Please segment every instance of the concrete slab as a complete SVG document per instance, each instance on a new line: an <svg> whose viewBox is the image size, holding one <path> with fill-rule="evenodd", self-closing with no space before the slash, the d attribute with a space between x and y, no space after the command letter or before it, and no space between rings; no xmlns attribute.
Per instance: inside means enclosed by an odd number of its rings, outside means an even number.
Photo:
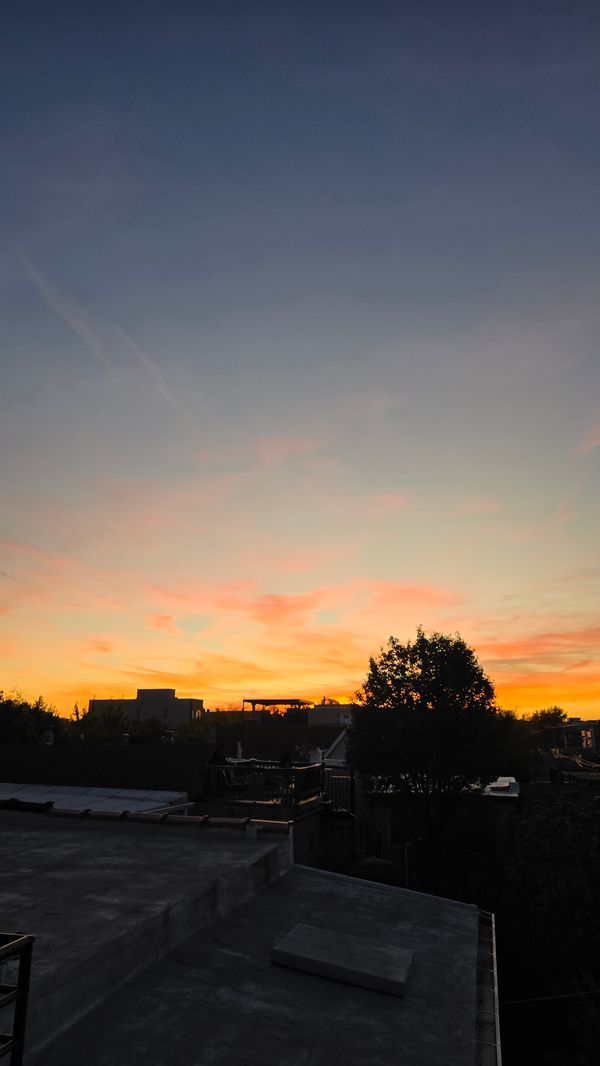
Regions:
<svg viewBox="0 0 600 1066"><path fill-rule="evenodd" d="M370 940L334 930L319 928L303 923L297 923L291 931L276 941L271 952L271 962L319 976L402 997L407 989L415 952L394 946L374 945Z"/></svg>

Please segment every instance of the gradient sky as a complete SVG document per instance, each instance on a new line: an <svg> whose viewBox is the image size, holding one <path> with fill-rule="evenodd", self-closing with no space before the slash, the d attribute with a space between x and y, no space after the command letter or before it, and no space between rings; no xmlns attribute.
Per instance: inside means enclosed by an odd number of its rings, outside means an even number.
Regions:
<svg viewBox="0 0 600 1066"><path fill-rule="evenodd" d="M596 3L208 2L8 2L1 22L0 487L0 684L49 698L63 714L94 696L131 696L137 687L172 687L216 707L249 695L350 697L364 678L369 659L392 634L409 639L418 626L462 634L495 682L499 703L522 712L557 703L576 716L600 717L599 510L600 140L600 14Z"/></svg>

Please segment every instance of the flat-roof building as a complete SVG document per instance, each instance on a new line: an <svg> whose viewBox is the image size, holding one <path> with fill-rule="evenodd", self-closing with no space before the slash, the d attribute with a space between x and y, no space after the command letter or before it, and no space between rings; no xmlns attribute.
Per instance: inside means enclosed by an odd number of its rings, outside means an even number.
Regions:
<svg viewBox="0 0 600 1066"><path fill-rule="evenodd" d="M166 729L188 723L203 716L204 712L204 704L202 699L177 697L174 689L159 688L161 689L138 689L136 697L132 699L90 699L89 704L89 713L100 714L115 709L121 710L133 721L141 721L156 720L163 724Z"/></svg>

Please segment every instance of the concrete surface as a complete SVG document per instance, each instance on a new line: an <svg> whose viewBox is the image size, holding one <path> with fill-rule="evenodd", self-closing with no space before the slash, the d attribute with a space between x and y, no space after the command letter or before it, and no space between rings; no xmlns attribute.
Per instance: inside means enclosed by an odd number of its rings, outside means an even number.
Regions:
<svg viewBox="0 0 600 1066"><path fill-rule="evenodd" d="M475 1066L476 977L479 912L476 908L399 889L297 866L244 904L181 944L179 948L127 985L71 1029L35 1062L35 1066L203 1066L329 1066L336 1062L358 1066ZM300 921L361 937L374 945L392 945L415 952L415 964L409 992L403 999L273 965L269 957L273 942Z"/></svg>
<svg viewBox="0 0 600 1066"><path fill-rule="evenodd" d="M271 962L319 976L402 997L407 989L415 952L389 945L374 945L367 939L328 929L315 927L304 923L297 923L289 933L275 941L271 954Z"/></svg>
<svg viewBox="0 0 600 1066"><path fill-rule="evenodd" d="M83 810L147 812L188 801L188 796L185 792L91 787L38 785L1 782L0 787L0 800L14 799L25 802L46 803L50 801L57 810Z"/></svg>
<svg viewBox="0 0 600 1066"><path fill-rule="evenodd" d="M278 877L289 866L289 840L227 829L104 822L0 811L0 912L3 931L32 933L35 937L27 1036L28 1055L138 972L146 968L203 926L252 897L261 884ZM92 1062L86 1055L80 1062Z"/></svg>

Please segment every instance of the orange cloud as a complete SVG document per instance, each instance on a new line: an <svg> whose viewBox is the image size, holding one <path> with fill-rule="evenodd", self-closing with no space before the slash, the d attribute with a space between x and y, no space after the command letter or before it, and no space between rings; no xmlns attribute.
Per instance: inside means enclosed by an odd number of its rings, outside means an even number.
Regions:
<svg viewBox="0 0 600 1066"><path fill-rule="evenodd" d="M86 640L86 645L89 651L93 653L107 654L113 651L114 645L112 641L103 638L95 637L88 637Z"/></svg>
<svg viewBox="0 0 600 1066"><path fill-rule="evenodd" d="M146 625L150 628L159 630L176 636L180 635L181 631L177 626L173 617L165 614L148 614L145 618Z"/></svg>
<svg viewBox="0 0 600 1066"><path fill-rule="evenodd" d="M594 651L597 656L600 645L600 626L587 626L575 629L550 631L527 635L507 640L478 641L478 652L491 661L534 660L538 662L559 656L564 657L574 654L578 656L587 651Z"/></svg>

